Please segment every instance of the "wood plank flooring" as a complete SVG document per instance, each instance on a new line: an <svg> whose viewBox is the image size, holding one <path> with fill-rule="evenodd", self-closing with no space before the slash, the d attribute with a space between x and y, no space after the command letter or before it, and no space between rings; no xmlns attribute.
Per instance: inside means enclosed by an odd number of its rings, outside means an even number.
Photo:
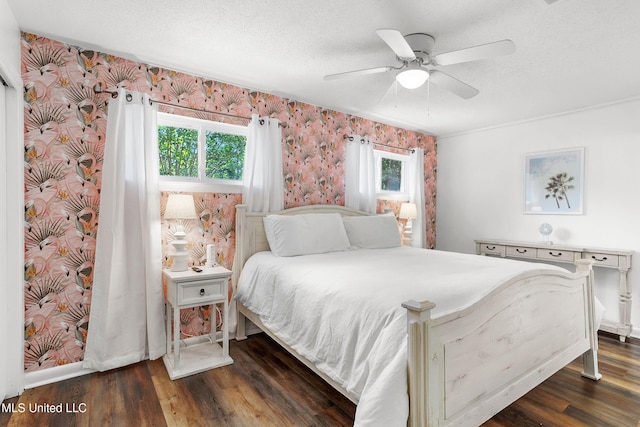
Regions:
<svg viewBox="0 0 640 427"><path fill-rule="evenodd" d="M4 400L3 408L10 404L24 405L25 413L0 411L0 426L280 426L350 426L354 422L355 406L261 333L241 342L231 342L230 350L235 364L174 381L170 381L161 360L149 361L104 373L97 373L27 390L20 397ZM640 425L640 340L634 339L622 344L612 335L604 334L600 336L600 369L604 378L597 383L580 377L581 363L577 360L485 423L484 427L525 426L596 426L635 427ZM62 405L63 413L29 412L36 404Z"/></svg>

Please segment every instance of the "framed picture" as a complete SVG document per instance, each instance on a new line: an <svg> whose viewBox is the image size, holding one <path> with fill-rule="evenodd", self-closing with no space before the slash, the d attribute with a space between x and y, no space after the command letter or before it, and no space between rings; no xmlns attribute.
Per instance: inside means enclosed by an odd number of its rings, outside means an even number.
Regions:
<svg viewBox="0 0 640 427"><path fill-rule="evenodd" d="M525 190L525 214L572 214L579 215L583 213L584 184L584 147L569 150L534 153L526 155Z"/></svg>

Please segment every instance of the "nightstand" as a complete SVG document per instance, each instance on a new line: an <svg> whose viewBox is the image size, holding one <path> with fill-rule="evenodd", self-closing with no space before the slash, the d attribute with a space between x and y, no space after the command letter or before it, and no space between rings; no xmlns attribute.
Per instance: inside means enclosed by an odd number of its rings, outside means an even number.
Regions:
<svg viewBox="0 0 640 427"><path fill-rule="evenodd" d="M167 339L167 354L163 357L164 363L171 379L176 379L233 363L229 353L228 324L228 281L232 272L222 267L202 267L202 272L196 272L190 269L186 271L176 272L164 269L163 274L167 280L166 329ZM217 343L215 325L215 313L212 317L212 331L208 336L196 337L184 341L196 341L196 343L180 347L180 310L211 304L223 304L222 319L223 324L221 345ZM172 331L172 318L173 320L173 334Z"/></svg>

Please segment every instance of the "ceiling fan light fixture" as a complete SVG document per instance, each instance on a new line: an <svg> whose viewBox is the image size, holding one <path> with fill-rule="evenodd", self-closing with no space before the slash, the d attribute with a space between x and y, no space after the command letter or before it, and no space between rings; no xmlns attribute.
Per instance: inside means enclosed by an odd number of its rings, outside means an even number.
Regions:
<svg viewBox="0 0 640 427"><path fill-rule="evenodd" d="M400 72L396 76L396 80L404 87L408 89L415 89L421 86L426 82L429 77L428 71L418 65L410 65L410 67Z"/></svg>

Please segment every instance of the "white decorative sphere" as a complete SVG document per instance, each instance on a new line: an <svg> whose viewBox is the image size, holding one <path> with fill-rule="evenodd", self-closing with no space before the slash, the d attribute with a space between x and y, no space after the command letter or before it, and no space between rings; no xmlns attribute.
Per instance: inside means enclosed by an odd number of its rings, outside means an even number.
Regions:
<svg viewBox="0 0 640 427"><path fill-rule="evenodd" d="M548 236L552 233L553 229L553 228L550 224L546 223L542 223L539 228L539 232L544 236Z"/></svg>

